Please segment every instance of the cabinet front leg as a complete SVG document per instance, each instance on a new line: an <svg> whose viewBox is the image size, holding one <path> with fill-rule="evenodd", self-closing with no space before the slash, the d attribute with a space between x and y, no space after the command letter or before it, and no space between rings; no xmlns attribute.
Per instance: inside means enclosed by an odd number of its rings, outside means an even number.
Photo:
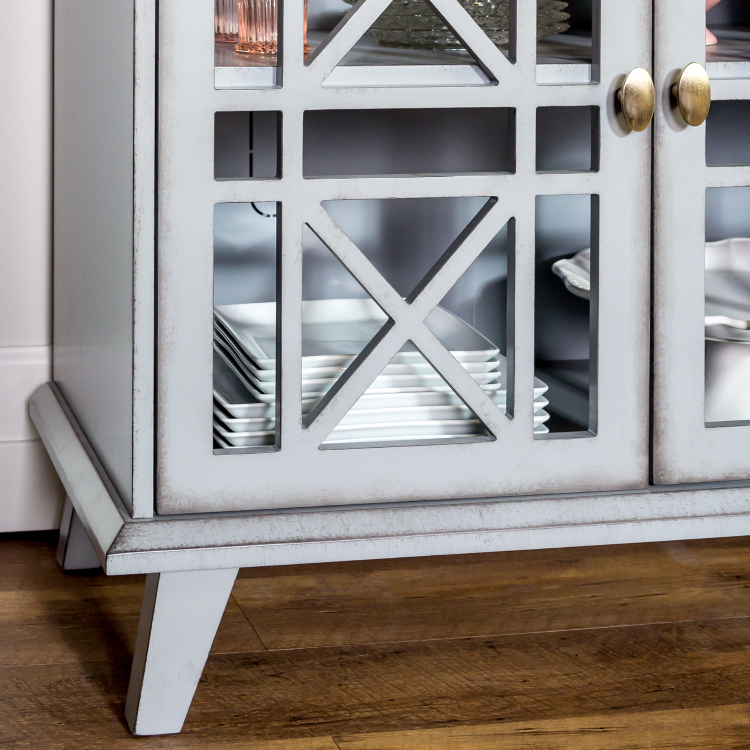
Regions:
<svg viewBox="0 0 750 750"><path fill-rule="evenodd" d="M234 569L148 574L147 579L125 711L126 719L134 735L155 735L180 733L238 572Z"/></svg>

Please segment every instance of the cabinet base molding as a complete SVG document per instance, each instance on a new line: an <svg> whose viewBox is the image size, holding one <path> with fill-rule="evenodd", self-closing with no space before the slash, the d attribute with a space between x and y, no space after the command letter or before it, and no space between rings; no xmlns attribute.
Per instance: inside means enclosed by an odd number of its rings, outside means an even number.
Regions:
<svg viewBox="0 0 750 750"><path fill-rule="evenodd" d="M522 549L571 547L750 535L750 482L710 483L646 488L615 493L540 495L432 502L380 504L356 507L257 511L162 517L133 521L119 499L54 385L44 384L31 399L31 415L75 509L108 575L118 575L316 563L356 560L475 553Z"/></svg>

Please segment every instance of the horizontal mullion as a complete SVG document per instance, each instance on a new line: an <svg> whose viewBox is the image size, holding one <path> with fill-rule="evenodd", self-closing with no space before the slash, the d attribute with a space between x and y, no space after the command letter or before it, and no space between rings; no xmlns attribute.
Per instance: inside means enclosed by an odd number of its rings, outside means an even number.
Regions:
<svg viewBox="0 0 750 750"><path fill-rule="evenodd" d="M711 100L750 100L750 79L719 79L717 80L711 79Z"/></svg>
<svg viewBox="0 0 750 750"><path fill-rule="evenodd" d="M241 179L237 180L218 180L214 181L212 189L215 203L273 202L281 202L288 193L288 189L284 188L283 180L278 179Z"/></svg>
<svg viewBox="0 0 750 750"><path fill-rule="evenodd" d="M501 107L517 108L522 105L543 106L606 106L608 92L599 85L549 85L530 87L519 77L504 81L502 87L487 85L472 86L358 87L322 87L309 69L303 69L298 80L283 87L264 89L218 89L213 91L212 102L217 111L236 111L267 110L294 111L324 109L385 109L446 108L452 109L484 107L490 108ZM746 98L729 96L718 97L713 98ZM725 83L742 83L727 80Z"/></svg>
<svg viewBox="0 0 750 750"><path fill-rule="evenodd" d="M345 199L367 199L409 197L464 197L489 196L517 199L518 188L514 186L515 175L509 174L484 175L406 176L333 178L309 178L304 180L305 195L318 201Z"/></svg>
<svg viewBox="0 0 750 750"><path fill-rule="evenodd" d="M607 181L604 174L600 172L581 172L579 173L537 173L532 175L534 184L533 192L537 195L544 194L595 194L607 189L606 185L611 183L611 175Z"/></svg>
<svg viewBox="0 0 750 750"><path fill-rule="evenodd" d="M348 199L369 199L411 197L496 197L512 205L521 199L520 193L529 189L528 179L532 180L534 194L573 194L594 193L602 190L602 173L539 173L520 176L512 174L380 177L324 178L299 179L292 176L282 179L215 180L212 188L215 202L271 202L291 199L302 190L307 200L314 202ZM750 184L750 168L744 167L712 168L709 173L720 173L711 184ZM519 187L519 180L524 182L524 188Z"/></svg>
<svg viewBox="0 0 750 750"><path fill-rule="evenodd" d="M730 167L706 167L706 187L735 187L750 186L750 166L734 166Z"/></svg>
<svg viewBox="0 0 750 750"><path fill-rule="evenodd" d="M589 84L564 84L559 85L545 84L536 87L528 97L524 96L525 100L531 99L536 106L602 106L607 104L608 92L599 85Z"/></svg>

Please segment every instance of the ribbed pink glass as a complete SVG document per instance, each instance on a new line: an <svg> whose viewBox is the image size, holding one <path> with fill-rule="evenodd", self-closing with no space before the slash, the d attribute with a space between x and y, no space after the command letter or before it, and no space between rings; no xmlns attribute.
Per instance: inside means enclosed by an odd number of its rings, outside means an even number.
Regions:
<svg viewBox="0 0 750 750"><path fill-rule="evenodd" d="M277 0L238 0L238 16L239 38L235 48L239 52L276 55L278 50L278 9ZM307 12L308 0L304 1L305 51L309 53L310 49L307 43Z"/></svg>
<svg viewBox="0 0 750 750"><path fill-rule="evenodd" d="M232 42L236 43L238 40L238 0L215 0L215 38L217 42Z"/></svg>

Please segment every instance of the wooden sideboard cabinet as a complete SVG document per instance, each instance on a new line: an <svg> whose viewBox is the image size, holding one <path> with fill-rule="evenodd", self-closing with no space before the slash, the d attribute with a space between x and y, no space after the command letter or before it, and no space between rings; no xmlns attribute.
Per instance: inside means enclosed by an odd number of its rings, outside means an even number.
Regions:
<svg viewBox="0 0 750 750"><path fill-rule="evenodd" d="M516 0L486 8L462 0L392 3L388 0L289 0L276 8L278 48L250 54L216 37L213 0L57 0L55 6L54 379L32 397L31 413L68 494L58 557L66 569L101 564L107 574L149 574L125 715L134 734L179 733L239 567L739 535L750 532L750 194L750 16L741 0L723 0L707 16L719 44L706 48L703 0L613 3Z"/></svg>

